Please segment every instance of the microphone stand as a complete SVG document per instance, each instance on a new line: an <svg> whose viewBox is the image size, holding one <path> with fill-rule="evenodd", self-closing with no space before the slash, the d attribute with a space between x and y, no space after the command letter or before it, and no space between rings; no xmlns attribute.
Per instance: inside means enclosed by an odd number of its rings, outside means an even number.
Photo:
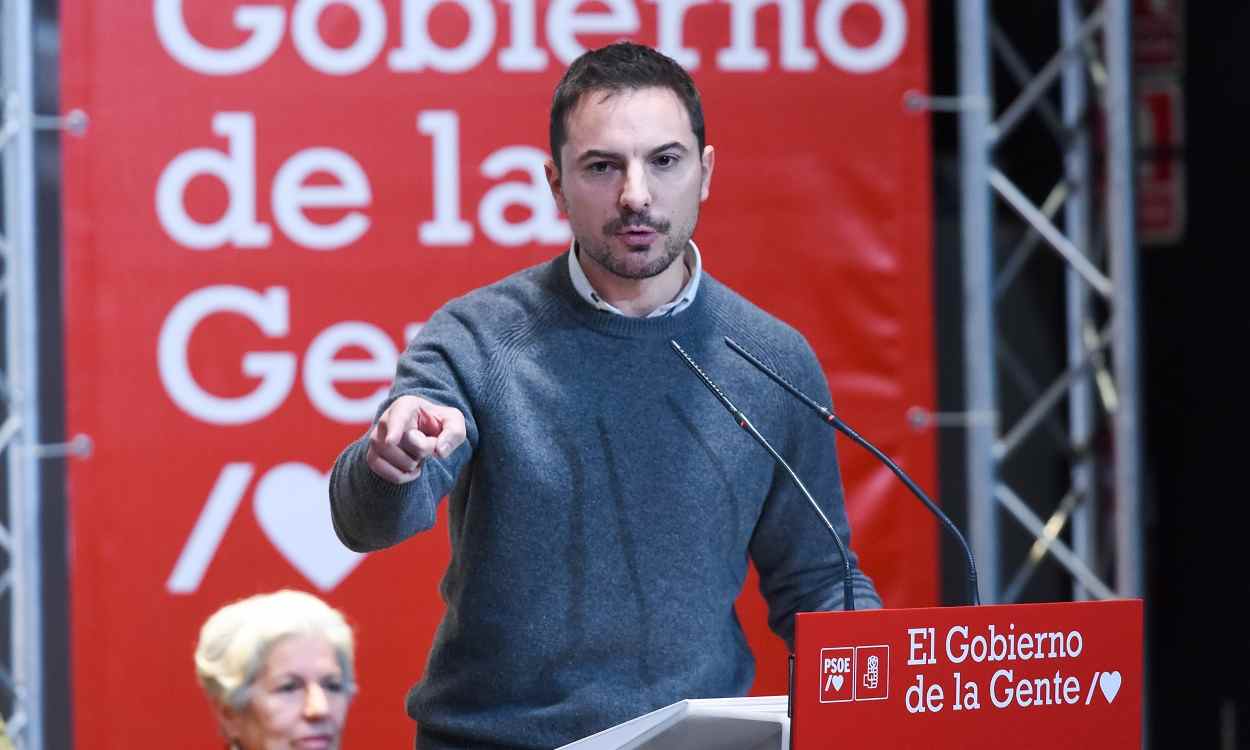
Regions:
<svg viewBox="0 0 1250 750"><path fill-rule="evenodd" d="M801 401L819 415L824 422L842 433L854 442L867 450L891 470L942 524L963 548L967 564L967 588L969 604L980 605L978 582L974 556L964 536L950 519L896 463L861 436L832 412L809 397L769 366L744 349L728 336L723 339L729 347Z"/></svg>
<svg viewBox="0 0 1250 750"><path fill-rule="evenodd" d="M785 471L818 515L832 537L842 556L844 597L844 609L850 611L855 610L849 553L844 543L821 508L816 502L806 487L787 463L746 417L702 370L676 341L670 340L670 344L682 359L729 412L736 422L756 440Z"/></svg>

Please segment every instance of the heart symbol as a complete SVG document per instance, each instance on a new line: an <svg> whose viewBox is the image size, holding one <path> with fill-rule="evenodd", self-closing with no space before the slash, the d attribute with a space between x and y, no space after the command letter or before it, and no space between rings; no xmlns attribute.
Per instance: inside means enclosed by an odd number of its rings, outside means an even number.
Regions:
<svg viewBox="0 0 1250 750"><path fill-rule="evenodd" d="M1121 675L1119 671L1113 672L1103 672L1099 678L1099 686L1101 691L1108 703L1113 702L1119 691L1121 684Z"/></svg>
<svg viewBox="0 0 1250 750"><path fill-rule="evenodd" d="M260 479L254 494L254 511L259 524L274 547L305 577L323 591L332 591L365 557L345 548L338 539L332 527L328 496L329 475L301 463L285 463L272 468Z"/></svg>
<svg viewBox="0 0 1250 750"><path fill-rule="evenodd" d="M832 677L832 683L836 692L840 692L844 683L844 676L839 674Z"/></svg>

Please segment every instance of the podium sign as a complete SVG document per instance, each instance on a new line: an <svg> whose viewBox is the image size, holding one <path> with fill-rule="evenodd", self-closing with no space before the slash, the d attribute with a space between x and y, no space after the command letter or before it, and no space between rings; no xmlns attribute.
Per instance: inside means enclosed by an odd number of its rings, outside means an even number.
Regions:
<svg viewBox="0 0 1250 750"><path fill-rule="evenodd" d="M967 748L1141 747L1142 660L1142 600L910 609L798 614L796 625L792 739L794 750L864 746L884 747Z"/></svg>

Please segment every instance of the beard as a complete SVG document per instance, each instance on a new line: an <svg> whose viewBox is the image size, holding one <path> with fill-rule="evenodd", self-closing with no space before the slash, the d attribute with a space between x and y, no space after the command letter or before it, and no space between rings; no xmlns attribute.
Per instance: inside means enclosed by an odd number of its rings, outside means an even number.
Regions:
<svg viewBox="0 0 1250 750"><path fill-rule="evenodd" d="M671 221L653 219L647 212L625 214L607 223L601 230L601 235L588 242L578 238L578 246L598 264L618 277L636 280L648 279L661 274L685 253L696 223L698 211L697 207L689 225L678 226L672 233ZM634 258L650 252L652 248L626 249L623 254L614 254L611 245L613 239L625 226L644 226L655 230L664 241L663 252L647 263L639 265Z"/></svg>

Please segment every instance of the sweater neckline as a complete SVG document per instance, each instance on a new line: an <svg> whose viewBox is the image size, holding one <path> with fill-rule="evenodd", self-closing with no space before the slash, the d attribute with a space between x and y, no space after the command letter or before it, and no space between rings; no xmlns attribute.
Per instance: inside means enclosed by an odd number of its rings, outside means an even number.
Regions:
<svg viewBox="0 0 1250 750"><path fill-rule="evenodd" d="M566 251L548 263L546 271L548 286L574 318L589 328L610 336L641 339L659 339L672 338L677 334L688 330L700 316L705 307L713 285L705 269L701 288L688 307L676 313L657 318L645 318L631 317L596 309L585 302L578 294L569 275L568 267L570 251Z"/></svg>

